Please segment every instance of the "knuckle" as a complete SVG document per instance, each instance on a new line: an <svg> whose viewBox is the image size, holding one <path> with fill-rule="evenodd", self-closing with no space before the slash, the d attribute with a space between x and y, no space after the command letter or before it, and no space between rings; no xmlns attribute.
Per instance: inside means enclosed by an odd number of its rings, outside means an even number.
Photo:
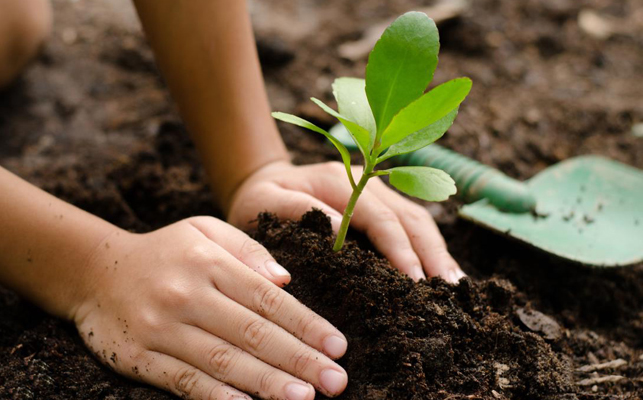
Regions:
<svg viewBox="0 0 643 400"><path fill-rule="evenodd" d="M313 356L309 350L302 348L297 351L292 357L291 360L292 369L295 376L304 376L304 374L311 366L313 362Z"/></svg>
<svg viewBox="0 0 643 400"><path fill-rule="evenodd" d="M223 376L227 376L231 371L237 352L232 346L225 344L218 344L209 349L207 356L207 361L211 370Z"/></svg>
<svg viewBox="0 0 643 400"><path fill-rule="evenodd" d="M273 370L269 370L264 372L259 375L258 382L258 387L261 392L267 393L271 392L271 388L273 387L275 382L277 378L275 373Z"/></svg>
<svg viewBox="0 0 643 400"><path fill-rule="evenodd" d="M282 307L285 297L285 292L268 282L262 281L257 287L254 292L254 299L253 303L254 307L254 311L260 315L268 318L277 315Z"/></svg>
<svg viewBox="0 0 643 400"><path fill-rule="evenodd" d="M120 358L117 359L120 365L118 369L128 376L135 379L140 379L140 374L142 370L141 366L148 366L153 359L148 350L142 347L134 345L128 347L129 356ZM117 364L115 360L113 364Z"/></svg>
<svg viewBox="0 0 643 400"><path fill-rule="evenodd" d="M405 206L405 213L409 219L414 220L419 220L426 219L429 215L428 211L423 207L411 202Z"/></svg>
<svg viewBox="0 0 643 400"><path fill-rule="evenodd" d="M398 217L395 213L394 211L387 207L386 207L379 211L379 212L377 216L380 222L390 224L399 224L400 222Z"/></svg>
<svg viewBox="0 0 643 400"><path fill-rule="evenodd" d="M131 359L132 363L139 365L141 364L148 363L150 360L150 353L146 350L142 348L136 348L136 349L132 351L132 357Z"/></svg>
<svg viewBox="0 0 643 400"><path fill-rule="evenodd" d="M258 319L256 319L242 327L242 337L247 348L254 350L255 352L259 352L264 349L269 341L270 333L271 329L267 323Z"/></svg>
<svg viewBox="0 0 643 400"><path fill-rule="evenodd" d="M162 324L161 319L157 312L149 311L151 310L147 310L142 312L138 316L138 323L143 331L149 333L158 332Z"/></svg>
<svg viewBox="0 0 643 400"><path fill-rule="evenodd" d="M252 255L257 254L262 255L267 253L264 247L259 243L251 238L247 237L243 242L240 251L242 255Z"/></svg>
<svg viewBox="0 0 643 400"><path fill-rule="evenodd" d="M204 400L233 400L239 398L233 394L227 389L226 385L219 383L210 386L207 390Z"/></svg>
<svg viewBox="0 0 643 400"><path fill-rule="evenodd" d="M176 391L182 396L189 397L194 393L199 381L198 374L197 370L193 368L189 367L179 369L174 376L173 381L174 387Z"/></svg>
<svg viewBox="0 0 643 400"><path fill-rule="evenodd" d="M188 307L191 302L191 297L190 292L184 285L177 283L169 283L164 285L159 294L161 299L161 303L166 307L169 307L173 309L183 309L186 307Z"/></svg>
<svg viewBox="0 0 643 400"><path fill-rule="evenodd" d="M320 330L318 326L319 318L311 311L308 313L298 321L297 328L297 333L303 338L307 337L309 334Z"/></svg>
<svg viewBox="0 0 643 400"><path fill-rule="evenodd" d="M209 246L199 244L190 246L185 250L185 258L188 265L202 265L211 263L213 259L213 255Z"/></svg>

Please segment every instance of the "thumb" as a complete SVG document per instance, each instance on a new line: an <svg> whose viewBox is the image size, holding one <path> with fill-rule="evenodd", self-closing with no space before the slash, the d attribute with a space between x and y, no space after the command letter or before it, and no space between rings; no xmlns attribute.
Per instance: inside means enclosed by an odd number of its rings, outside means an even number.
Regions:
<svg viewBox="0 0 643 400"><path fill-rule="evenodd" d="M341 224L342 218L342 214L332 207L320 200L307 193L301 191L286 189L273 185L275 186L265 186L261 190L246 196L240 201L232 207L229 217L229 222L235 225L244 228L249 226L249 222L255 219L257 214L262 211L267 211L273 213L280 219L298 220L305 213L314 209L319 209L330 217L333 230L336 234Z"/></svg>
<svg viewBox="0 0 643 400"><path fill-rule="evenodd" d="M291 275L287 270L277 263L267 250L259 243L251 238L245 233L222 221L212 217L195 217L188 219L189 223L209 239L225 250L244 264L276 285L282 287L290 283Z"/></svg>

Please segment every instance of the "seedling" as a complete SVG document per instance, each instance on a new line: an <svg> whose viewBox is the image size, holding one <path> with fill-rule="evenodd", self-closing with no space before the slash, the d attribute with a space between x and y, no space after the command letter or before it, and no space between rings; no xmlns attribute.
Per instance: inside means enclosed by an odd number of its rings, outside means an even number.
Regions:
<svg viewBox="0 0 643 400"><path fill-rule="evenodd" d="M436 25L425 13L409 12L398 18L386 29L370 54L364 79L348 78L337 78L333 84L333 94L338 104L339 112L315 98L310 99L329 114L336 118L345 126L364 158L364 166L359 181L355 180L351 170L349 151L341 142L325 130L297 116L278 112L272 114L274 118L300 126L324 135L340 152L353 191L346 207L333 250L338 252L342 248L353 212L358 199L370 178L389 175L389 182L397 189L409 195L428 201L443 201L456 192L455 183L448 174L438 169L426 167L399 167L375 171L376 166L386 159L414 151L429 145L441 137L452 124L457 114L459 106L471 89L472 81L467 78L458 78L440 85L425 94L438 62L439 37Z"/></svg>

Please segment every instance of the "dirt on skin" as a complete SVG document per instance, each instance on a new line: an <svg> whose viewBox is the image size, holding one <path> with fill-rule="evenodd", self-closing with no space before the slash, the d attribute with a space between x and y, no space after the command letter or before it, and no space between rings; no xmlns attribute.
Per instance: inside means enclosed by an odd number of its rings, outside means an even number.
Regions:
<svg viewBox="0 0 643 400"><path fill-rule="evenodd" d="M613 270L592 269L566 263L456 219L457 199L427 206L437 220L453 255L471 278L454 287L435 279L415 285L387 267L386 262L351 241L340 256L329 252L328 224L317 214L309 214L302 223L280 223L264 215L257 236L294 275L289 290L344 331L352 343L342 363L349 371L351 384L342 398L440 399L643 399L643 265ZM152 55L125 0L94 2L55 0L55 32L37 61L15 85L0 94L0 164L43 189L128 230L145 232L192 215L218 215L195 154L155 68ZM456 122L440 143L525 180L553 163L578 154L599 154L643 169L643 139L633 134L634 125L643 122L643 6L639 0L475 0L461 17L440 27L442 46L435 84L463 75L471 77L475 85ZM330 85L335 76L362 76L366 60L350 61L340 58L336 46L360 38L362 31L375 22L434 3L422 0L288 1L250 1L267 86L274 109L297 113L327 127L334 123L307 101L312 96L331 101ZM170 399L169 394L122 378L99 364L85 348L73 327L38 310L6 289L0 289L0 399ZM306 163L338 159L334 151L315 135L286 125L281 130L295 162ZM579 17L589 9L619 28L609 39L596 39L580 27ZM610 361L607 368L587 372Z"/></svg>

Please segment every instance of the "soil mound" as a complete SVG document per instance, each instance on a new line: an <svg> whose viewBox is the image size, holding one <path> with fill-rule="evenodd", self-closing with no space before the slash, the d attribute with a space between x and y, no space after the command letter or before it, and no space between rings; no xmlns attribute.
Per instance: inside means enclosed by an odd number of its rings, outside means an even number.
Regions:
<svg viewBox="0 0 643 400"><path fill-rule="evenodd" d="M293 274L293 280L287 289L305 304L340 328L349 339L349 352L340 362L349 371L350 383L341 399L429 399L480 398L561 399L574 392L569 357L554 351L546 338L557 341L563 333L554 320L535 311L526 310L516 305L514 288L508 281L492 279L477 284L465 277L458 285L451 285L437 277L415 284L408 278L393 270L387 261L370 251L361 250L354 242L349 242L341 253L333 253L330 223L325 215L318 211L305 214L301 222L281 222L269 214L261 214L255 236Z"/></svg>

